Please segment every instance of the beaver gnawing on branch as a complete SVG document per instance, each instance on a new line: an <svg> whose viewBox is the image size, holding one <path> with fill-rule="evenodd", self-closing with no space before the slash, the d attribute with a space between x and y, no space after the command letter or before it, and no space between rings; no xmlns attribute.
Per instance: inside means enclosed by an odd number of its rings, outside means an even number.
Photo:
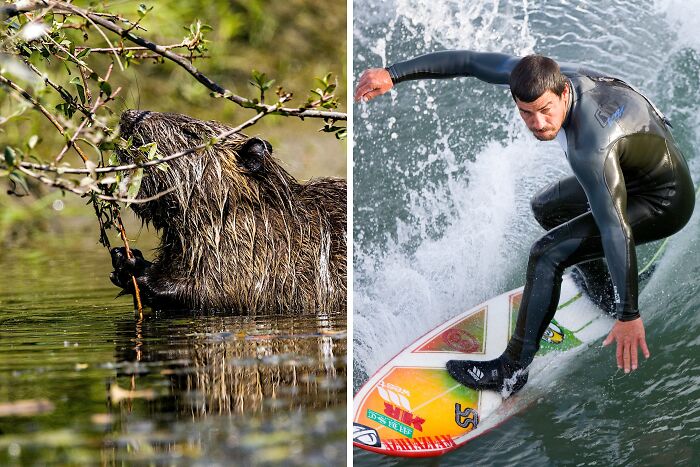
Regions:
<svg viewBox="0 0 700 467"><path fill-rule="evenodd" d="M158 165L145 168L138 199L155 198L145 203L131 205L136 215L162 233L154 262L146 261L138 250L134 250L136 258L128 261L123 247L112 249L112 283L133 294L131 274L135 274L143 302L157 309L223 310L244 313L282 313L344 310L346 305L346 181L333 178L323 178L300 183L280 166L272 156L270 143L259 138L238 133L197 152ZM133 139L133 147L155 142L160 155L170 155L206 142L231 128L217 122L196 120L185 115L132 110L122 113L120 125L122 137ZM127 150L118 154L126 163L134 160ZM154 195L171 190L158 198Z"/></svg>

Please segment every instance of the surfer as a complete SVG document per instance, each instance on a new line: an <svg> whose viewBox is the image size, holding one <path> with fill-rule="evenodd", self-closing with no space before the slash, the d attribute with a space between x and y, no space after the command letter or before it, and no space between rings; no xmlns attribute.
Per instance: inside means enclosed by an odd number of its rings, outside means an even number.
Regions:
<svg viewBox="0 0 700 467"><path fill-rule="evenodd" d="M496 390L508 395L522 388L527 381L527 369L539 348L540 340L555 313L559 300L563 271L573 265L576 282L592 300L618 318L602 345L616 343L616 365L627 373L637 369L639 348L646 359L650 355L645 338L645 330L638 308L638 276L635 246L670 236L680 230L690 219L695 201L693 185L686 162L670 132L670 123L648 99L622 80L574 65L560 65L550 58L534 54L522 58L504 54L454 50L427 54L383 68L365 70L355 90L355 99L367 101L386 92L401 81L471 76L492 84L509 86L513 99L526 126L538 140L559 142L575 175L552 183L533 197L531 203L535 218L547 231L531 248L523 294L515 330L504 353L498 359L487 361L452 360L447 363L447 370L454 379L471 388Z"/></svg>

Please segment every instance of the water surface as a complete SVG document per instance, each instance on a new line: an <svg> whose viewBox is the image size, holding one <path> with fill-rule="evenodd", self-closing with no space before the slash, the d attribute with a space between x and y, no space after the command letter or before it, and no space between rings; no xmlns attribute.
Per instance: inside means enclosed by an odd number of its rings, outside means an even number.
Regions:
<svg viewBox="0 0 700 467"><path fill-rule="evenodd" d="M185 465L290 465L328 465L346 457L346 323L344 314L287 317L269 316L250 317L213 314L150 315L138 320L129 297L114 298L118 291L109 281L110 262L107 250L96 244L97 236L90 226L87 231L68 228L60 235L40 235L30 246L7 248L0 252L0 437L0 465L91 464L110 465L139 462L150 464ZM144 233L141 243L153 244ZM144 246L145 257L152 256Z"/></svg>

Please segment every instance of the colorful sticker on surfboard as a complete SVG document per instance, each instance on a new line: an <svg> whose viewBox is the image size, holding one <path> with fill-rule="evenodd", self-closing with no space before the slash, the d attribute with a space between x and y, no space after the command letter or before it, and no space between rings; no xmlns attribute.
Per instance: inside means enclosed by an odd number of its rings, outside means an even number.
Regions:
<svg viewBox="0 0 700 467"><path fill-rule="evenodd" d="M571 331L560 325L557 321L553 319L545 331L540 343L540 349L537 354L544 354L555 350L564 351L578 346L582 343ZM515 329L518 314L523 294L522 290L509 295L510 315L509 340Z"/></svg>
<svg viewBox="0 0 700 467"><path fill-rule="evenodd" d="M413 353L426 353L424 352L437 353L444 352L449 353L458 352L476 354L484 354L485 350L486 322L486 318L488 307L486 306L451 326L413 351Z"/></svg>
<svg viewBox="0 0 700 467"><path fill-rule="evenodd" d="M396 453L408 451L442 451L456 447L454 439L466 434L477 427L479 422L478 410L480 394L455 382L443 368L396 367L390 370L366 395L359 403L354 429L363 434L353 438L356 442L372 447L366 442L380 442L383 450ZM366 430L362 432L362 427L371 428L376 436L376 441L372 433ZM410 391L405 388L409 385L414 389Z"/></svg>

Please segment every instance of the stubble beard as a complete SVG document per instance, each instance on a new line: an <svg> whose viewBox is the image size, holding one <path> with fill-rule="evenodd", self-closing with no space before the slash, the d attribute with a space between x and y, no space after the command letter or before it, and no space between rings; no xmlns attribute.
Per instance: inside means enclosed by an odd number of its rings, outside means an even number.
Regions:
<svg viewBox="0 0 700 467"><path fill-rule="evenodd" d="M548 129L547 132L543 133L539 133L535 131L532 131L532 133L537 140L541 141L551 141L555 139L556 137L557 132L556 132L552 129Z"/></svg>

